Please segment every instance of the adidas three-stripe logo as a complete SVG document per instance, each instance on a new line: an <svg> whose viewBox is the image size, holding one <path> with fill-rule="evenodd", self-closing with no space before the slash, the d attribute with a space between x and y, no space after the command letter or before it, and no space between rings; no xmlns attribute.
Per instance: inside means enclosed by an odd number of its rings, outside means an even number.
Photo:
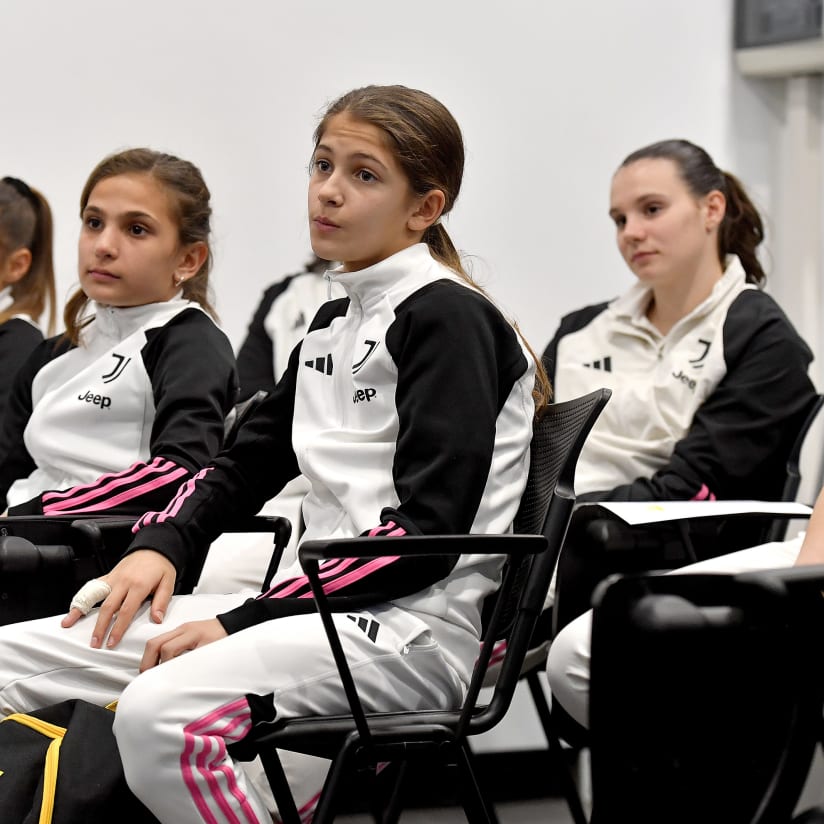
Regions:
<svg viewBox="0 0 824 824"><path fill-rule="evenodd" d="M331 352L329 355L317 357L315 359L305 360L305 366L316 369L315 370L327 375L332 375L333 371L333 362Z"/></svg>
<svg viewBox="0 0 824 824"><path fill-rule="evenodd" d="M583 366L589 368L610 372L612 371L611 364L611 357L607 356L600 360L595 360L590 363L584 363Z"/></svg>
<svg viewBox="0 0 824 824"><path fill-rule="evenodd" d="M346 616L352 621L357 624L358 628L366 633L370 640L374 643L376 640L380 624L373 619L369 620L362 616L355 616L350 614Z"/></svg>

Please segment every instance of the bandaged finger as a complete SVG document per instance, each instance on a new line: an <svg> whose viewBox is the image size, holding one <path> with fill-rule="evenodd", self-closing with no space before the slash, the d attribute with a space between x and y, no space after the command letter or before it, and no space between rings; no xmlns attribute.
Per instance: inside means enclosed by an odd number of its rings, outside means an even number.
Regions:
<svg viewBox="0 0 824 824"><path fill-rule="evenodd" d="M100 579L93 579L84 584L81 588L75 595L71 601L70 608L79 610L83 615L87 615L94 606L106 598L111 592L111 585Z"/></svg>

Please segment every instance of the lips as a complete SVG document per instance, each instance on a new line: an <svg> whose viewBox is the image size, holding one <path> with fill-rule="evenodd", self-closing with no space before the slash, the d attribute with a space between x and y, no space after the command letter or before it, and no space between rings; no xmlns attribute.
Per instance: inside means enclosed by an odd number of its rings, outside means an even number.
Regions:
<svg viewBox="0 0 824 824"><path fill-rule="evenodd" d="M640 263L645 261L651 258L656 253L649 251L640 251L632 255L631 259L632 263Z"/></svg>
<svg viewBox="0 0 824 824"><path fill-rule="evenodd" d="M94 280L101 282L112 282L121 278L117 275L106 270L96 269L91 269L87 271L88 276Z"/></svg>
<svg viewBox="0 0 824 824"><path fill-rule="evenodd" d="M332 221L322 216L313 218L313 223L320 231L330 231L341 228L340 226Z"/></svg>

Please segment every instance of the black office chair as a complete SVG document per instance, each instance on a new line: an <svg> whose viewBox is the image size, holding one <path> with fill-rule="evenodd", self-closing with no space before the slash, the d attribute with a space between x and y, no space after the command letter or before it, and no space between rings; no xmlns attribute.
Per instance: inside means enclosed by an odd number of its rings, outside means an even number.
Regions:
<svg viewBox="0 0 824 824"><path fill-rule="evenodd" d="M132 539L133 518L114 517L80 518L72 516L8 516L0 518L0 625L51 615L67 608L74 594L88 579L105 574L113 568ZM289 539L291 526L287 519L273 516L256 516L227 526L226 531L245 532L271 532L273 536L273 555L279 556ZM266 396L262 390L236 406L227 418L225 442L228 446L235 438L239 429ZM176 585L176 594L191 592L197 582L206 553L197 564L187 569Z"/></svg>
<svg viewBox="0 0 824 824"><path fill-rule="evenodd" d="M464 792L463 805L470 821L493 822L494 814L477 779L467 738L493 728L508 710L535 622L540 613L574 500L574 468L584 440L611 393L602 389L577 400L551 405L534 430L529 478L516 521L516 535L410 536L394 539L356 539L306 542L298 553L310 581L351 708L351 714L281 720L257 726L243 741L229 747L234 757L247 761L260 754L284 823L297 824L300 819L277 754L277 748L307 753L333 759L315 814L314 824L323 824L334 817L342 783L358 769L373 773L378 763L428 765L458 764ZM503 579L492 609L487 611L483 641L463 706L449 711L419 711L364 714L318 576L318 562L327 558L376 556L401 551L412 554L486 553L507 556ZM504 636L508 641L495 690L487 706L477 706L477 698L495 640ZM401 770L389 799L375 816L386 822L397 820L403 801Z"/></svg>
<svg viewBox="0 0 824 824"><path fill-rule="evenodd" d="M737 575L699 574L613 576L596 590L592 636L590 699L590 738L594 824L659 824L773 824L789 822L802 790L821 731L824 702L824 597L824 565Z"/></svg>

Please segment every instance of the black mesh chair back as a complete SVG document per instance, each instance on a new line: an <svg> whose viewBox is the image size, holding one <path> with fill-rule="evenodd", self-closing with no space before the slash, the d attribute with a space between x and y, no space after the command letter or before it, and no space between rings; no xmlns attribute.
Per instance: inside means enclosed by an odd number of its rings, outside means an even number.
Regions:
<svg viewBox="0 0 824 824"><path fill-rule="evenodd" d="M242 741L229 747L233 756L245 761L260 755L284 823L295 824L300 820L277 754L277 748L322 756L334 760L315 812L315 824L334 819L339 791L357 768L373 769L377 763L404 764L411 760L428 765L450 763L458 765L465 794L462 801L470 820L490 822L495 819L476 777L467 737L488 730L500 721L510 704L528 642L543 603L574 502L574 473L578 455L587 435L611 393L604 389L565 403L551 405L534 430L530 475L518 514L517 529L531 532L517 535L413 536L377 541L365 538L305 543L298 552L309 578L352 711L349 715L287 719L259 725ZM400 541L408 554L507 554L508 559L498 597L488 619L480 651L463 706L451 711L364 713L317 575L317 564L321 559L396 553ZM494 640L501 636L500 626L508 626L507 643L500 674L488 705L476 705ZM402 798L396 791L380 815L381 821L393 821L399 813Z"/></svg>
<svg viewBox="0 0 824 824"><path fill-rule="evenodd" d="M492 638L484 642L507 639L509 645L525 638L526 647L505 658L495 682L495 692L490 706L509 704L520 676L520 663L517 675L511 671L515 660L523 660L534 625L541 612L575 501L574 480L577 458L591 427L610 397L611 391L603 389L582 397L550 405L535 426L531 446L531 461L527 484L513 526L515 534L542 534L547 538L549 549L545 553L510 559L507 564L514 564L511 586L502 586L498 594L503 599L500 618ZM516 633L514 624L519 617L522 624ZM477 718L474 722L476 729L482 722ZM527 634L525 624L532 624Z"/></svg>
<svg viewBox="0 0 824 824"><path fill-rule="evenodd" d="M251 416L260 404L267 397L268 392L264 390L257 390L254 394L244 400L237 403L226 417L224 431L224 448L230 447L236 438L241 427Z"/></svg>
<svg viewBox="0 0 824 824"><path fill-rule="evenodd" d="M667 822L674 824L764 824L789 820L803 788L821 728L824 666L820 640L824 637L824 567L807 567L741 575L691 574L616 576L602 583L596 592L592 635L590 724L593 806L592 824Z"/></svg>

